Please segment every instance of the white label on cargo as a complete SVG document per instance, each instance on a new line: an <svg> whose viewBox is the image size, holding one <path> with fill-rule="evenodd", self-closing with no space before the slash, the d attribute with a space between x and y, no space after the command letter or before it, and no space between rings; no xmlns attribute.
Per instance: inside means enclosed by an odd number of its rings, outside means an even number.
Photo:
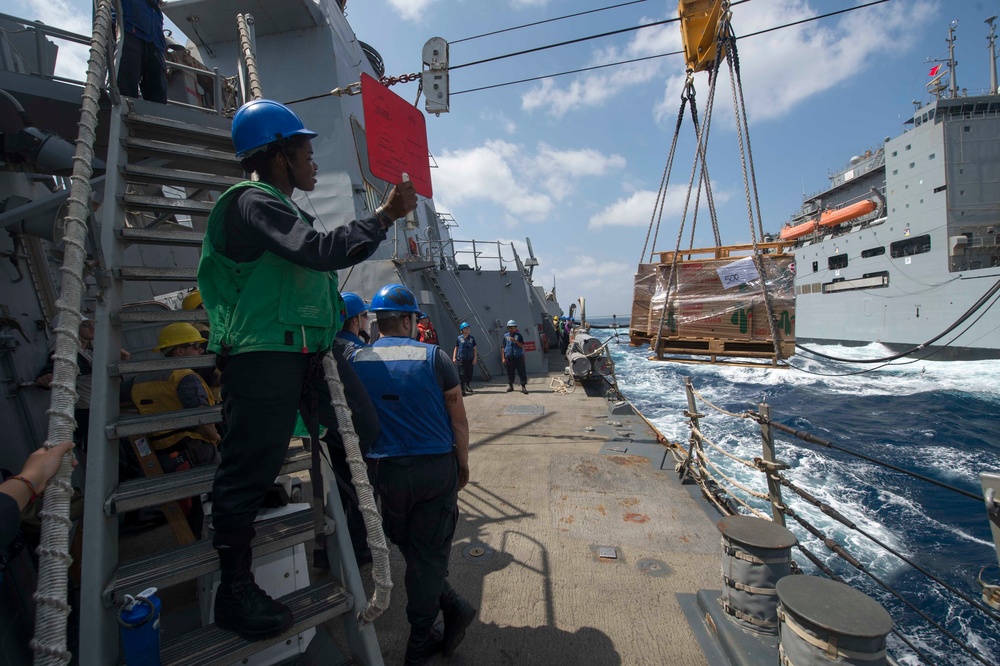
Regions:
<svg viewBox="0 0 1000 666"><path fill-rule="evenodd" d="M759 276L752 257L746 257L724 266L717 269L717 272L722 282L724 290L758 279Z"/></svg>

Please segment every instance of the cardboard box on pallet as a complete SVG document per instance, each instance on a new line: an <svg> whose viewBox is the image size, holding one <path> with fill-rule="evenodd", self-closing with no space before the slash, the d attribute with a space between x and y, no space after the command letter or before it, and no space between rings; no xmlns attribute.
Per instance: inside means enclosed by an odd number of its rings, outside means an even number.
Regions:
<svg viewBox="0 0 1000 666"><path fill-rule="evenodd" d="M729 340L751 340L753 333L753 321L755 313L752 301L741 298L721 298L717 296L708 298L680 300L677 304L677 335L682 338L713 338Z"/></svg>
<svg viewBox="0 0 1000 666"><path fill-rule="evenodd" d="M795 303L794 298L770 298L775 322L775 330L780 340L795 342ZM759 339L770 340L771 334L768 324L766 307L761 297L754 307L754 338Z"/></svg>
<svg viewBox="0 0 1000 666"><path fill-rule="evenodd" d="M630 327L631 332L640 336L648 335L649 323L650 302L656 290L656 278L657 264L640 264L634 278L634 287L632 313Z"/></svg>

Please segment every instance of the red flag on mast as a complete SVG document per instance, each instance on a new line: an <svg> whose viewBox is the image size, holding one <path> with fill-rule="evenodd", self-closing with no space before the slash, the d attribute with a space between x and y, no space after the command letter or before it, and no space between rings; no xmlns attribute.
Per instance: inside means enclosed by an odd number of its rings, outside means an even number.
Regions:
<svg viewBox="0 0 1000 666"><path fill-rule="evenodd" d="M931 68L928 75L932 77L938 74L938 73L941 69L942 66L939 64Z"/></svg>

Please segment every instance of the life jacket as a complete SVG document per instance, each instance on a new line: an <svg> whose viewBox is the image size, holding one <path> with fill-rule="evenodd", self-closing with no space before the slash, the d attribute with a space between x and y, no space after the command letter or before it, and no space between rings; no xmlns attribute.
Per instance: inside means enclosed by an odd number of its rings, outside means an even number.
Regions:
<svg viewBox="0 0 1000 666"><path fill-rule="evenodd" d="M209 217L198 270L198 284L211 325L208 349L219 354L225 349L231 354L256 351L314 352L329 350L342 321L341 314L345 309L339 293L336 271L322 272L302 267L267 251L254 261L238 263L221 254L225 244L224 220L226 211L238 192L247 187L261 189L280 201L301 218L301 213L285 195L268 183L245 181L228 189L215 205Z"/></svg>
<svg viewBox="0 0 1000 666"><path fill-rule="evenodd" d="M419 337L419 341L428 344L438 344L438 337L435 329L434 329L432 324L424 325L418 323Z"/></svg>
<svg viewBox="0 0 1000 666"><path fill-rule="evenodd" d="M504 353L507 358L517 358L524 355L524 349L515 343L519 334L516 330L513 334L508 332L504 334ZM523 342L523 336L521 341Z"/></svg>
<svg viewBox="0 0 1000 666"><path fill-rule="evenodd" d="M165 370L141 374L136 378L131 391L132 400L141 414L154 414L185 409L177 395L177 389L182 379L191 375L195 376L202 385L210 405L217 404L217 400L202 377L192 369L181 369L177 370ZM206 441L211 441L196 429L176 429L150 434L148 438L153 449L160 450L173 446L186 437Z"/></svg>
<svg viewBox="0 0 1000 666"><path fill-rule="evenodd" d="M378 414L380 430L378 440L366 456L372 458L443 454L453 450L454 432L444 402L443 394L435 374L435 357L438 347L401 337L380 337L374 344L355 350L349 360L365 386Z"/></svg>
<svg viewBox="0 0 1000 666"><path fill-rule="evenodd" d="M470 335L467 339L464 335L459 335L456 342L456 346L457 350L456 357L459 360L473 360L475 357L475 348L476 344L474 336Z"/></svg>

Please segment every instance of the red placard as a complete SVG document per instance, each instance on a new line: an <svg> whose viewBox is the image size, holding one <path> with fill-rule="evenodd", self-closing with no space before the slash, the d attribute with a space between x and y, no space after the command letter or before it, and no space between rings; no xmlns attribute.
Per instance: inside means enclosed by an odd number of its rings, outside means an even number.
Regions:
<svg viewBox="0 0 1000 666"><path fill-rule="evenodd" d="M536 343L533 341L529 341L524 343L524 351L527 352L535 351L536 349Z"/></svg>
<svg viewBox="0 0 1000 666"><path fill-rule="evenodd" d="M373 176L394 184L401 182L403 172L408 175L417 193L428 198L432 196L432 191L425 119L421 111L391 91L369 75L361 73L361 90L370 169Z"/></svg>

